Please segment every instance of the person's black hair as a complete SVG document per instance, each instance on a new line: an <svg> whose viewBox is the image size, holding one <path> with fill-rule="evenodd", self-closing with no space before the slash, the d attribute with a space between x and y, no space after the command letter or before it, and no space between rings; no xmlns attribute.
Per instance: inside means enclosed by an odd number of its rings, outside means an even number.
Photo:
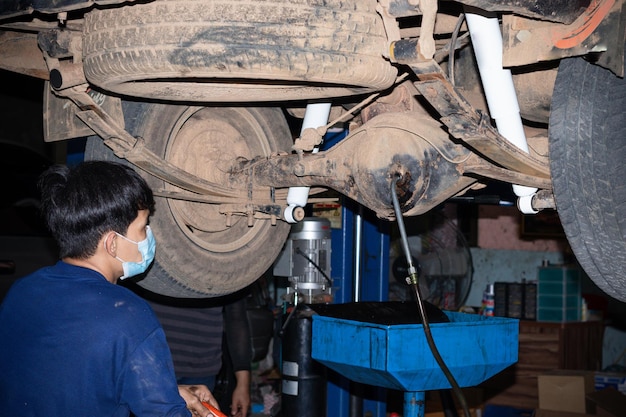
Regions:
<svg viewBox="0 0 626 417"><path fill-rule="evenodd" d="M63 165L54 165L41 175L38 186L41 192L41 204L42 214L48 228L58 244L61 258L67 257L85 259L93 255L101 238L105 233L113 231L122 234L126 234L129 226L137 217L140 210L148 210L153 215L155 202L151 189L142 177L130 167L118 163L102 161L88 161L71 168Z"/></svg>

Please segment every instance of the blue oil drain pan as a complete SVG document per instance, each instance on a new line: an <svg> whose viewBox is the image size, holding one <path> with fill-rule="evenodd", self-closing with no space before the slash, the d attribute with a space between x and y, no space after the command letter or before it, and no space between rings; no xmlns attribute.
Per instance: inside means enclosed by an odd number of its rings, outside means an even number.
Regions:
<svg viewBox="0 0 626 417"><path fill-rule="evenodd" d="M316 313L312 317L312 358L351 380L371 385L404 391L424 391L451 388L429 349L415 302L360 302L312 307ZM446 311L442 312L430 306L427 310L432 335L440 354L459 385L465 387L477 385L516 362L518 358L518 320L500 317L491 317Z"/></svg>

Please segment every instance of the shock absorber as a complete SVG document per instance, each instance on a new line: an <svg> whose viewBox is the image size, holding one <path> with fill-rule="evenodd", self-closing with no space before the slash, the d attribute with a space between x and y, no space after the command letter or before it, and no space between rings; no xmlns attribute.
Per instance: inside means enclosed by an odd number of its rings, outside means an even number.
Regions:
<svg viewBox="0 0 626 417"><path fill-rule="evenodd" d="M498 132L505 138L520 149L528 154L529 150L520 114L519 106L510 70L502 68L502 36L497 16L493 14L479 14L473 9L467 8L465 16L470 34L490 114L495 121ZM538 188L517 185L513 185L513 189L518 198L518 208L525 214L533 214L539 212L532 208L531 201Z"/></svg>

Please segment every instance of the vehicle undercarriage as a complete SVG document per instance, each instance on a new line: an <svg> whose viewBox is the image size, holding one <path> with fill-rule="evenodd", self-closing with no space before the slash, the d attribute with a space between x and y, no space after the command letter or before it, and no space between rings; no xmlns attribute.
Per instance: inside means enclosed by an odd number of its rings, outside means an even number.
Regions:
<svg viewBox="0 0 626 417"><path fill-rule="evenodd" d="M276 257L292 224L303 217L302 207L324 189L331 188L374 211L381 219L395 219L389 187L395 180L404 216L420 215L452 197L495 180L513 184L521 212L529 214L545 209L557 209L573 250L588 275L610 296L626 300L626 253L624 139L624 45L624 1L436 1L430 0L251 2L235 0L158 0L145 2L33 2L21 10L0 10L0 67L47 80L44 115L47 142L91 135L86 158L122 160L142 170L159 199L152 228L162 248L143 285L156 292L171 296L204 297L229 293L244 287L266 271ZM349 135L329 150L317 152L329 127L348 126ZM290 129L285 116L313 117L298 133ZM314 114L316 103L325 109Z"/></svg>

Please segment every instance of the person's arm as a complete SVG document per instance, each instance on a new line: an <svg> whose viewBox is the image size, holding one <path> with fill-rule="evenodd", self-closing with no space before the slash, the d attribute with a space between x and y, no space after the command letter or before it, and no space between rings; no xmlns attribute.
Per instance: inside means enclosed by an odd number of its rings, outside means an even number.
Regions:
<svg viewBox="0 0 626 417"><path fill-rule="evenodd" d="M250 373L252 354L251 338L246 309L246 297L225 306L224 311L225 329L228 351L230 355L236 379L236 386L233 392L231 406L231 415L239 417L246 417L251 403L250 396Z"/></svg>
<svg viewBox="0 0 626 417"><path fill-rule="evenodd" d="M194 416L213 417L212 413L200 403L206 400L213 405L218 405L206 386L178 386L175 378L171 356L163 331L159 328L150 334L132 353L127 360L119 382L120 402L128 405L133 414L138 417L191 417L192 412Z"/></svg>
<svg viewBox="0 0 626 417"><path fill-rule="evenodd" d="M233 392L232 396L231 415L239 417L246 417L251 403L250 394L250 380L251 372L246 370L235 371L236 382L236 386Z"/></svg>

